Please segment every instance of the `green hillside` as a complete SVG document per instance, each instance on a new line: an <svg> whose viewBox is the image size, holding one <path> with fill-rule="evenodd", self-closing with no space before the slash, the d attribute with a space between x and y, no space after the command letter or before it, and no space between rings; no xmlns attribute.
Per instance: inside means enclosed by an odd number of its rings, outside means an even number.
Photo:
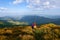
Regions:
<svg viewBox="0 0 60 40"><path fill-rule="evenodd" d="M31 28L31 26L18 26L11 28L13 27L9 28L5 27L6 28L0 28L0 40L60 40L60 25L52 24L54 23L48 23L50 24L45 24L38 27L34 29Z"/></svg>

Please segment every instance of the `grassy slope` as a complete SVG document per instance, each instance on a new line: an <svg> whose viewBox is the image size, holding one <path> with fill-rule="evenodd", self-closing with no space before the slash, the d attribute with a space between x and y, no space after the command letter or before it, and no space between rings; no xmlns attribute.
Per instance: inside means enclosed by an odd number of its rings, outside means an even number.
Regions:
<svg viewBox="0 0 60 40"><path fill-rule="evenodd" d="M4 28L0 29L0 40L60 40L60 26L50 23L51 24L46 24L42 25L38 28L34 29L31 28L31 26L22 27L18 27L8 28Z"/></svg>

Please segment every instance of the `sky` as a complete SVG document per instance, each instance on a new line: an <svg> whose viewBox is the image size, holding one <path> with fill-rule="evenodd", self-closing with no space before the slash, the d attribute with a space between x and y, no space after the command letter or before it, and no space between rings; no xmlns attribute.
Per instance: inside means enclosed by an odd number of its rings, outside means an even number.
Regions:
<svg viewBox="0 0 60 40"><path fill-rule="evenodd" d="M0 0L0 16L9 16L13 15L11 16L16 15L14 16L21 15L54 15L52 16L56 15L60 15L60 0Z"/></svg>

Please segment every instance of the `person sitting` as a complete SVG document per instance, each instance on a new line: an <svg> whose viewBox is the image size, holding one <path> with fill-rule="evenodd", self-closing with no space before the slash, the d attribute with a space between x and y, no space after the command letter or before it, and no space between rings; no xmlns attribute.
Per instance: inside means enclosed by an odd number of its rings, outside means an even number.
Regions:
<svg viewBox="0 0 60 40"><path fill-rule="evenodd" d="M36 28L36 23L33 23L32 25L32 29Z"/></svg>

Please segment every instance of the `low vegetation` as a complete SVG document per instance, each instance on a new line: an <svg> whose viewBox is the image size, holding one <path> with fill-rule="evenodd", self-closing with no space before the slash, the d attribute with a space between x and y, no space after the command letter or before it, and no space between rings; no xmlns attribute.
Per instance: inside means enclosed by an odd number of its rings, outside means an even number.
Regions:
<svg viewBox="0 0 60 40"><path fill-rule="evenodd" d="M20 26L12 27L6 28L8 27L3 28L0 28L0 40L60 40L60 25L55 25L57 24L48 23L50 24L45 24L38 27L34 29L31 28L31 26Z"/></svg>

